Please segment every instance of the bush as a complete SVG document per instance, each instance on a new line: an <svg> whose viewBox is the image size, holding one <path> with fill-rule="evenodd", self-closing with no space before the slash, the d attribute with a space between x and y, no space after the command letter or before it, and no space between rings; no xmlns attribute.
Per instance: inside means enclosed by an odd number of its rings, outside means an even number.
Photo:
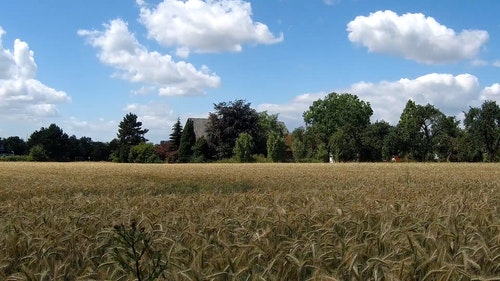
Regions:
<svg viewBox="0 0 500 281"><path fill-rule="evenodd" d="M157 154L153 154L151 155L146 159L146 163L163 163L163 162Z"/></svg>
<svg viewBox="0 0 500 281"><path fill-rule="evenodd" d="M0 157L0 161L5 162L19 162L30 161L30 157L27 155L14 155L12 156L4 156Z"/></svg>
<svg viewBox="0 0 500 281"><path fill-rule="evenodd" d="M34 145L30 150L29 155L29 159L32 161L36 161L41 162L48 161L49 158L48 157L46 151L42 145Z"/></svg>
<svg viewBox="0 0 500 281"><path fill-rule="evenodd" d="M120 163L124 163L128 162L130 152L131 148L129 145L122 145L114 151L110 156L110 160L113 162Z"/></svg>
<svg viewBox="0 0 500 281"><path fill-rule="evenodd" d="M254 162L259 163L267 163L271 162L270 160L263 155L261 154L256 154L252 156L254 161Z"/></svg>
<svg viewBox="0 0 500 281"><path fill-rule="evenodd" d="M253 141L251 135L247 133L241 133L236 141L235 148L234 146L233 152L236 159L240 162L252 162L253 160L252 154L251 154L254 147Z"/></svg>
<svg viewBox="0 0 500 281"><path fill-rule="evenodd" d="M149 143L144 143L144 142L132 147L129 152L128 161L128 162L135 163L155 163L160 162L160 158L155 154L155 147L153 144Z"/></svg>
<svg viewBox="0 0 500 281"><path fill-rule="evenodd" d="M197 163L206 162L210 158L210 154L209 147L207 140L203 136L196 140L194 147L193 145L193 155L191 161L192 162Z"/></svg>
<svg viewBox="0 0 500 281"><path fill-rule="evenodd" d="M267 148L268 158L273 162L282 162L286 159L285 158L286 145L284 137L280 136L276 134L270 134L267 141Z"/></svg>

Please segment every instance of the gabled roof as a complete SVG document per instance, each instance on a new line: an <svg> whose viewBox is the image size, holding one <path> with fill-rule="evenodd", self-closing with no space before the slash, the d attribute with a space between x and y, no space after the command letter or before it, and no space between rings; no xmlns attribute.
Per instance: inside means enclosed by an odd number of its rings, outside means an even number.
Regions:
<svg viewBox="0 0 500 281"><path fill-rule="evenodd" d="M209 119L207 118L188 118L188 120L192 120L193 124L194 134L195 132L196 139L203 137L207 138L207 135L206 130L208 126Z"/></svg>

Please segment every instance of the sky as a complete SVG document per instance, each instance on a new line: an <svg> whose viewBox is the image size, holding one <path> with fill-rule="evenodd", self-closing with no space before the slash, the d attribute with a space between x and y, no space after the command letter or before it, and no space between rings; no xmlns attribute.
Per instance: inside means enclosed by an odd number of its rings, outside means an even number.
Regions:
<svg viewBox="0 0 500 281"><path fill-rule="evenodd" d="M145 137L155 144L168 139L173 125L179 117L183 125L188 117L207 117L217 103L245 99L256 110L278 115L290 131L304 125L302 114L317 100L332 92L354 94L371 105L374 112L372 122L384 120L395 126L408 99L422 105L430 103L447 115L463 118L463 112L480 105L486 100L500 101L500 1L492 0L463 1L449 0L393 1L385 0L86 0L16 0L0 2L0 137L18 136L26 140L35 131L54 123L70 135L91 137L95 141L109 142L116 137L119 123L128 112L134 113L149 131Z"/></svg>

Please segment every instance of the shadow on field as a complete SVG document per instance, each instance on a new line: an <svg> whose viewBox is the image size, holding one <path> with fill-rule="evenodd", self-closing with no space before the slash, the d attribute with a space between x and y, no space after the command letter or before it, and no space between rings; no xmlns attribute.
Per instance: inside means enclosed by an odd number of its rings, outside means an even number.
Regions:
<svg viewBox="0 0 500 281"><path fill-rule="evenodd" d="M159 186L155 186L150 188L147 192L154 196L174 194L180 194L185 195L201 193L228 194L240 193L244 193L249 191L253 189L254 187L248 183L242 182L236 182L234 183L230 183L206 185L201 184L185 183L170 183Z"/></svg>

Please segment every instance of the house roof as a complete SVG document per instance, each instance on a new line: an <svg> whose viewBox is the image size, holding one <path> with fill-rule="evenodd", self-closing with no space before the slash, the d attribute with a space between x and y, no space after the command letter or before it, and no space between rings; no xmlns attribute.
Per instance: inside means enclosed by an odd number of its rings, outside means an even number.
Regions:
<svg viewBox="0 0 500 281"><path fill-rule="evenodd" d="M209 120L208 118L188 118L188 120L192 120L193 124L194 134L195 132L196 139L203 137L207 138L207 134L206 130L208 126Z"/></svg>

